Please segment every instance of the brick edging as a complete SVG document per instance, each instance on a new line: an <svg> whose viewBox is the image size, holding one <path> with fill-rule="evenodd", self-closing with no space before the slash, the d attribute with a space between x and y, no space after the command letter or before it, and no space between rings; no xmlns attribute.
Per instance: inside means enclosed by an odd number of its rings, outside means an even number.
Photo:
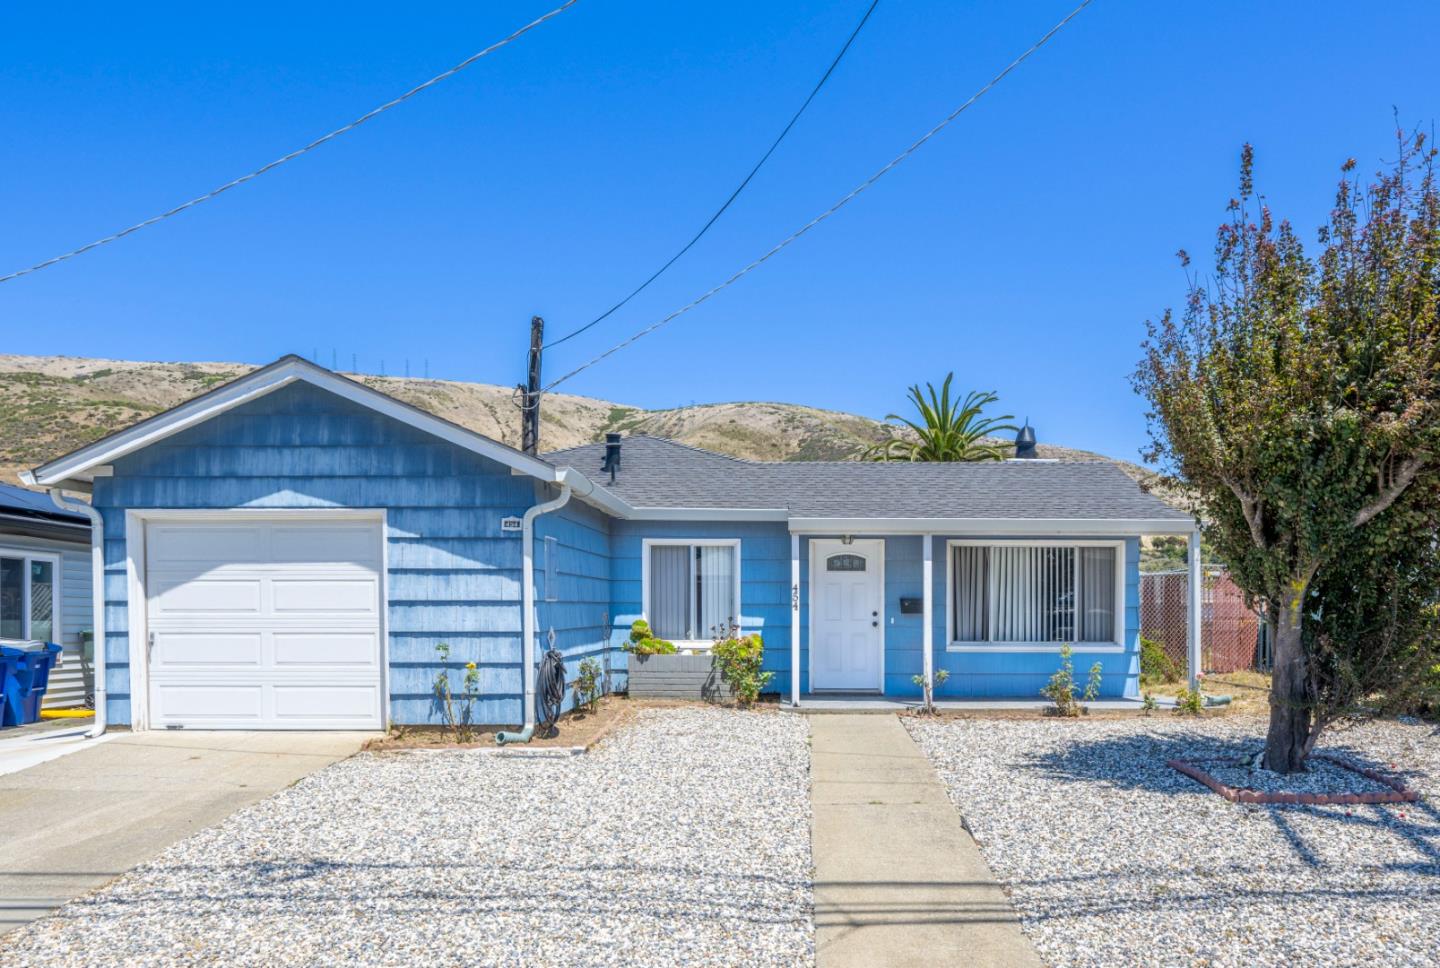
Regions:
<svg viewBox="0 0 1440 968"><path fill-rule="evenodd" d="M1226 785L1196 764L1177 759L1168 760L1167 765L1202 784L1232 803L1315 805L1342 805L1404 803L1419 801L1419 793L1406 787L1402 781L1333 756L1318 754L1313 757L1325 761L1391 788L1390 792L1344 793L1317 794L1301 793L1263 792Z"/></svg>

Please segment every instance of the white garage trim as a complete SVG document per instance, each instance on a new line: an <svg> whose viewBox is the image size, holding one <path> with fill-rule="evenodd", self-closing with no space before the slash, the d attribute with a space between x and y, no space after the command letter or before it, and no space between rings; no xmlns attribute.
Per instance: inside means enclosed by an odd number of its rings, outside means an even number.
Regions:
<svg viewBox="0 0 1440 968"><path fill-rule="evenodd" d="M381 727L388 730L390 723L388 608L389 604L387 552L388 546L388 524L385 509L281 509L242 508L238 509L151 509L126 511L127 633L130 678L131 730L140 732L151 728L149 702L151 684L148 652L149 620L146 580L146 524L169 522L199 523L207 521L234 522L247 520L268 521L366 521L379 523L379 569L380 599L379 606ZM103 588L94 593L104 596Z"/></svg>

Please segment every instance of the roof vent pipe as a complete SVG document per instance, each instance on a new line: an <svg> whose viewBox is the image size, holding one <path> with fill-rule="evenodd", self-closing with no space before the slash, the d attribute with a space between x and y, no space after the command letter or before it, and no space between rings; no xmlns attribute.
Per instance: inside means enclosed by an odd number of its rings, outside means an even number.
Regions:
<svg viewBox="0 0 1440 968"><path fill-rule="evenodd" d="M606 446L604 460L601 468L602 472L608 471L610 475L610 482L613 484L621 463L621 445L622 435L618 432L606 432Z"/></svg>
<svg viewBox="0 0 1440 968"><path fill-rule="evenodd" d="M1028 417L1025 424L1018 432L1015 439L1015 459L1034 459L1038 457L1036 437L1035 430L1029 426Z"/></svg>

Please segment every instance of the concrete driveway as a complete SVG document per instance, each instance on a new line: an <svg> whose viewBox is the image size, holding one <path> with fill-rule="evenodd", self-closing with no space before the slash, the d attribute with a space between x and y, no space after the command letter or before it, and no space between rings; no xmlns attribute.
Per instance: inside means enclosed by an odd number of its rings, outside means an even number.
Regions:
<svg viewBox="0 0 1440 968"><path fill-rule="evenodd" d="M131 869L192 832L217 823L244 806L264 798L316 770L353 754L372 733L338 732L196 732L160 731L135 734L116 732L108 741L0 778L0 934L39 916Z"/></svg>

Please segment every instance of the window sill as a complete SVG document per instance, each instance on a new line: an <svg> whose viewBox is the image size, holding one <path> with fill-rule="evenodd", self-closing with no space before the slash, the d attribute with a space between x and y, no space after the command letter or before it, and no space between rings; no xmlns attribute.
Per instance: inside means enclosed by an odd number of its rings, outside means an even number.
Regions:
<svg viewBox="0 0 1440 968"><path fill-rule="evenodd" d="M1010 643L1006 642L978 643L950 642L946 647L947 652L960 653L1059 653L1064 646L1064 643ZM1127 650L1123 644L1111 643L1069 643L1073 654L1121 654Z"/></svg>

